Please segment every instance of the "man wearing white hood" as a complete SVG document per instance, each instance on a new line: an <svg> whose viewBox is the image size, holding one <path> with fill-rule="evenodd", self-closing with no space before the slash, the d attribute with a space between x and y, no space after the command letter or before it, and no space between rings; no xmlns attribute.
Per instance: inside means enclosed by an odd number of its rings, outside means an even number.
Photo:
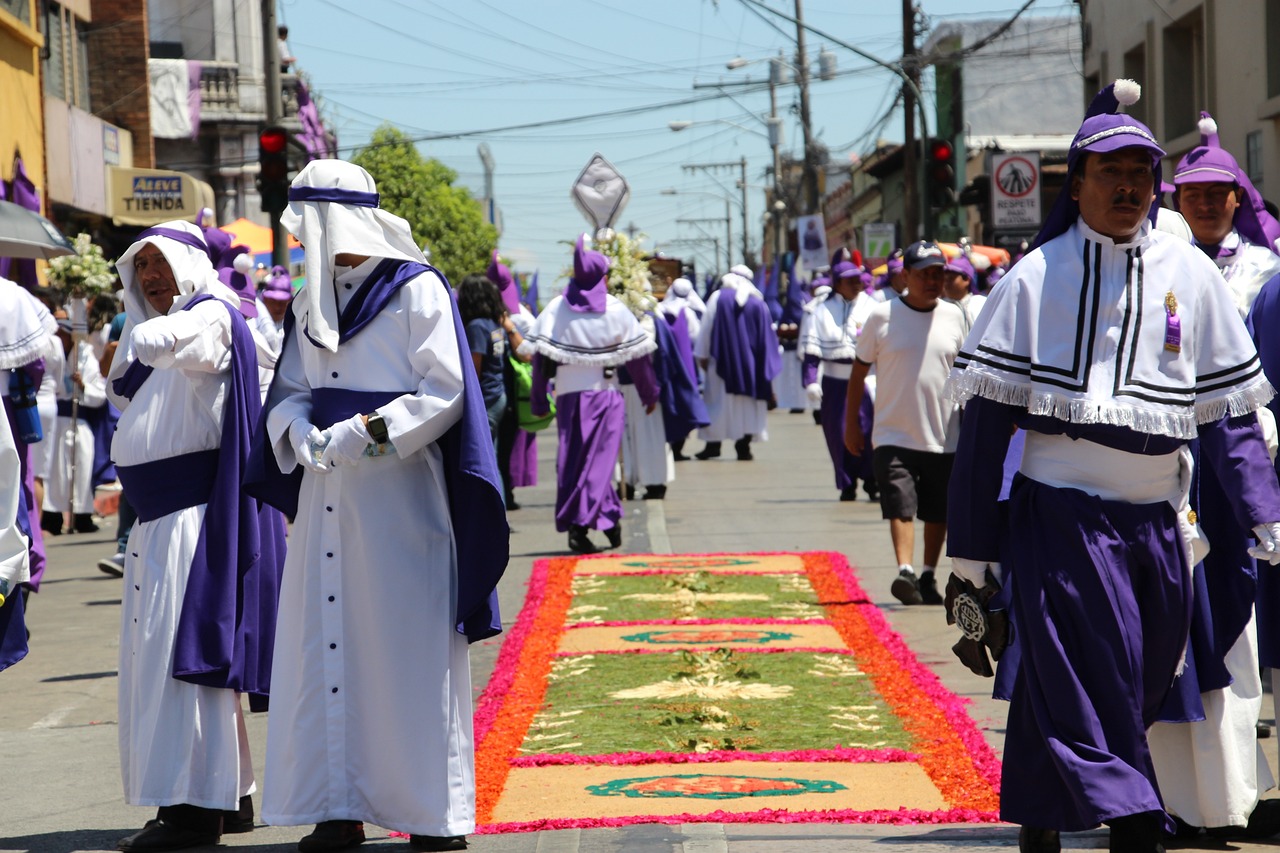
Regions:
<svg viewBox="0 0 1280 853"><path fill-rule="evenodd" d="M720 457L722 440L734 440L738 460L751 460L750 442L754 439L767 440L766 415L772 396L772 382L782 369L779 347L769 311L759 291L752 283L752 271L743 265L736 265L722 278L720 288L710 295L695 346L695 354L705 371L704 398L711 423L698 431L706 446L694 456L700 460Z"/></svg>
<svg viewBox="0 0 1280 853"><path fill-rule="evenodd" d="M251 831L253 775L239 694L250 693L251 706L260 709L268 689L278 581L277 545L258 531L256 502L243 496L239 483L252 426L260 410L254 342L238 309L239 298L216 278L199 228L175 220L144 231L117 263L129 319L122 333L123 356L112 360L107 394L122 411L111 454L139 518L126 545L119 672L119 742L125 797L130 804L160 807L155 820L118 844L123 851L161 851L217 842L222 832Z"/></svg>
<svg viewBox="0 0 1280 853"><path fill-rule="evenodd" d="M267 746L262 818L273 825L317 825L298 845L302 853L326 853L364 842L364 821L409 834L413 850L462 849L475 821L472 716L467 643L501 632L494 589L507 561L508 535L501 484L478 380L448 283L423 257L406 221L380 209L374 179L357 165L337 160L315 160L294 178L282 222L305 245L306 282L286 316L285 336L245 487L296 518L282 586Z"/></svg>

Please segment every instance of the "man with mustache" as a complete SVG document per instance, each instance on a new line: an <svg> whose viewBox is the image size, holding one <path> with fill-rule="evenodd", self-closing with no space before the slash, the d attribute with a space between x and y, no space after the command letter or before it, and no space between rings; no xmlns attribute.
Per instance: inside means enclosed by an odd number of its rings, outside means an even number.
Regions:
<svg viewBox="0 0 1280 853"><path fill-rule="evenodd" d="M1223 508L1260 540L1249 552L1265 562L1280 562L1280 492L1255 412L1274 395L1215 265L1187 242L1153 228L1152 201L1164 152L1144 124L1116 111L1139 97L1138 84L1120 80L1097 95L1069 150L1067 181L1031 249L992 293L955 363L949 390L965 407L949 493L952 572L980 588L1005 583L1020 654L1002 657L998 688L1012 681L1001 794L1001 819L1022 825L1019 842L1022 851L1059 851L1059 833L1110 824L1110 850L1137 853L1162 852L1161 833L1173 829L1158 787L1146 734L1183 663L1191 616L1191 568L1199 559L1195 521L1188 513L1192 439L1199 438L1201 458L1221 475L1228 500ZM999 506L1006 452L1014 426L1025 431L1025 448L1005 506ZM959 620L971 638L982 633L975 620Z"/></svg>

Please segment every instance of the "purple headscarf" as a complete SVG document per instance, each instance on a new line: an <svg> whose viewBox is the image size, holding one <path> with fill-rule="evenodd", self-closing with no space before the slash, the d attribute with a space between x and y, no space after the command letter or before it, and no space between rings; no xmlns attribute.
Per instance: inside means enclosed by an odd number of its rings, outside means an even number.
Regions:
<svg viewBox="0 0 1280 853"><path fill-rule="evenodd" d="M1280 223L1266 211L1263 199L1232 155L1220 146L1217 123L1208 112L1202 110L1200 119L1201 142L1181 159L1175 169L1173 183L1175 188L1190 183L1233 183L1244 190L1244 196L1234 215L1233 225L1246 240L1280 254L1276 241L1280 236ZM1173 201L1175 211L1180 209L1176 192Z"/></svg>
<svg viewBox="0 0 1280 853"><path fill-rule="evenodd" d="M515 315L520 314L520 294L515 278L509 267L499 262L497 249L492 252L491 261L484 275L499 288L508 313Z"/></svg>
<svg viewBox="0 0 1280 853"><path fill-rule="evenodd" d="M610 265L608 258L601 253L584 248L585 234L577 239L574 251L574 274L565 288L564 297L571 309L580 312L591 312L600 313L605 311L607 291L607 276Z"/></svg>
<svg viewBox="0 0 1280 853"><path fill-rule="evenodd" d="M1121 104L1132 105L1140 98L1141 87L1133 80L1117 80L1100 91L1090 104L1086 116L1069 149L1066 180L1040 231L1030 246L1031 250L1068 231L1079 217L1079 204L1072 196L1072 184L1085 153L1103 153L1129 147L1141 147L1151 153L1156 188L1161 184L1161 159L1165 153L1146 126L1131 116L1117 112ZM1158 206L1153 202L1148 217L1154 227Z"/></svg>

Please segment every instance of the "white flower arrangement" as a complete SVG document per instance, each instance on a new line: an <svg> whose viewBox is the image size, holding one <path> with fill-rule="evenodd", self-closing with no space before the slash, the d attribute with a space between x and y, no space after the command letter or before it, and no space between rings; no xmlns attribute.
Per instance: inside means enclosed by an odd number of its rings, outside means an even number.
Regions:
<svg viewBox="0 0 1280 853"><path fill-rule="evenodd" d="M105 257L102 248L93 242L87 233L80 233L73 238L72 242L76 251L74 255L60 256L49 261L48 279L51 284L73 296L92 296L113 291L116 279L114 264Z"/></svg>
<svg viewBox="0 0 1280 853"><path fill-rule="evenodd" d="M610 230L597 235L594 248L609 258L611 262L607 285L610 293L621 300L637 317L641 317L656 307L657 303L651 292L649 264L640 248L641 234L634 240L623 233Z"/></svg>

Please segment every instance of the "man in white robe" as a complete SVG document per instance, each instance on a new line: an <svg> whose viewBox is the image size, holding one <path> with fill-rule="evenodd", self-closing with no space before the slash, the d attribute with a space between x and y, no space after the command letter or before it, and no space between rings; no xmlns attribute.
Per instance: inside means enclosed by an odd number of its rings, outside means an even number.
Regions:
<svg viewBox="0 0 1280 853"><path fill-rule="evenodd" d="M125 798L129 804L160 807L155 820L118 844L123 851L160 851L218 842L221 833L251 831L254 779L239 694L261 697L267 692L278 566L259 538L253 501L244 498L238 485L251 427L260 407L253 346L235 294L216 278L199 228L178 220L144 231L117 263L129 317L110 371L108 396L122 411L111 454L139 517L126 546L119 672L119 743Z"/></svg>
<svg viewBox="0 0 1280 853"><path fill-rule="evenodd" d="M295 522L284 572L268 730L262 818L271 824L316 826L297 846L305 853L339 850L363 842L365 821L409 834L413 850L462 849L475 821L471 693L467 643L501 631L493 590L507 560L508 528L484 404L447 281L426 263L405 221L379 209L373 178L357 165L335 160L316 160L295 177L282 222L306 247L306 284L293 301L286 339L266 405L263 466L294 477ZM257 492L252 470L246 486L288 513L288 495Z"/></svg>
<svg viewBox="0 0 1280 853"><path fill-rule="evenodd" d="M72 530L76 532L95 532L99 529L92 519L94 504L93 472L95 467L95 440L90 418L105 416L106 396L105 380L100 371L99 363L89 340L73 340L70 321L61 310L57 336L61 342L64 359L60 375L63 382L56 388L57 412L51 435L45 438L51 442L51 465L45 481L42 526L51 536L62 533L64 513L70 512L73 516Z"/></svg>
<svg viewBox="0 0 1280 853"><path fill-rule="evenodd" d="M780 349L768 309L759 290L752 285L750 268L738 264L722 278L720 288L710 295L695 346L695 355L705 372L704 398L711 423L697 432L707 445L694 456L703 460L720 457L722 440L734 440L738 460L752 459L751 440L767 441L766 416L772 396L772 382L781 370Z"/></svg>

